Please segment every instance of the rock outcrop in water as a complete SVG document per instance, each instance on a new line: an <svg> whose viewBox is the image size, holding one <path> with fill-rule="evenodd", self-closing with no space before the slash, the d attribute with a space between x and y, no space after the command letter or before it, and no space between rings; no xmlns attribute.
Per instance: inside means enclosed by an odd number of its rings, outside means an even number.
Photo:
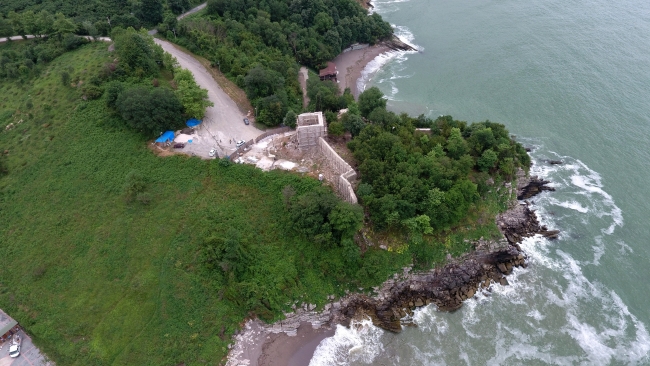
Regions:
<svg viewBox="0 0 650 366"><path fill-rule="evenodd" d="M537 176L533 176L528 179L524 179L520 176L518 180L517 193L517 200L526 200L544 191L555 191L555 188L547 186L550 182L539 178ZM524 174L521 170L519 174Z"/></svg>

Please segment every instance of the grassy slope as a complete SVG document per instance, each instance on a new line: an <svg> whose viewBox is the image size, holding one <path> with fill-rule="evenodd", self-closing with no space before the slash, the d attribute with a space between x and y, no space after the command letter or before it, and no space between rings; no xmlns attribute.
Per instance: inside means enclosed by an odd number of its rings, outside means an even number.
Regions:
<svg viewBox="0 0 650 366"><path fill-rule="evenodd" d="M222 292L204 272L197 258L197 246L209 232L234 228L247 239L264 268L262 288L282 292L287 299L322 303L327 295L345 291L326 272L321 252L308 242L286 234L280 190L288 183L303 191L320 183L286 173L264 173L250 166L221 167L217 162L177 156L160 159L148 150L143 139L117 126L118 122L106 110L103 100L83 102L77 89L61 85L60 72L73 68L72 76L83 80L99 70L112 57L100 42L66 54L51 63L39 78L25 82L0 81L0 115L2 126L23 119L16 129L0 132L0 150L10 149L8 159L9 175L0 179L0 307L17 319L32 335L37 345L59 365L135 365L216 364L225 356L230 336L247 314L223 296ZM147 206L126 203L123 193L124 177L134 169L146 176L153 203ZM409 255L377 254L374 263L383 263L382 269L373 273L380 282L391 271L409 261ZM291 274L295 282L289 287L273 281L281 275ZM32 109L24 109L27 98L32 98Z"/></svg>

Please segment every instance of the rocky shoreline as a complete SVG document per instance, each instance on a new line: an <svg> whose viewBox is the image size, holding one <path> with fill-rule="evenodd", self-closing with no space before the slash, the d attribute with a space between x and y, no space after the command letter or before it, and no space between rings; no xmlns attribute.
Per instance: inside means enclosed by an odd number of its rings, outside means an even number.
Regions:
<svg viewBox="0 0 650 366"><path fill-rule="evenodd" d="M325 305L322 311L315 312L315 305L305 304L292 313L286 314L286 319L270 325L264 324L257 320L249 320L243 333L236 336L236 342L229 355L228 365L237 365L243 362L240 358L252 341L251 331L260 336L259 341L271 333L285 333L290 336L296 335L301 324L310 323L314 329L336 326L336 324L349 325L351 320L364 317L372 319L374 325L393 332L400 332L404 323L415 309L433 303L442 311L453 311L459 309L464 301L482 289L488 288L494 284L508 285L507 277L515 267L527 267L526 256L518 244L525 238L540 234L552 239L558 237L559 231L550 230L539 224L534 210L530 209L528 202L514 201L511 208L496 218L497 225L503 234L503 238L498 241L480 240L473 243L475 250L451 261L442 267L419 273L412 273L410 268L405 268L403 273L397 274L374 289L374 295L358 294L351 294ZM548 182L535 177L526 177L521 170L518 176L516 196L529 198L546 190L555 190L547 186ZM246 364L257 365L257 360L246 360ZM512 189L507 183L506 188Z"/></svg>

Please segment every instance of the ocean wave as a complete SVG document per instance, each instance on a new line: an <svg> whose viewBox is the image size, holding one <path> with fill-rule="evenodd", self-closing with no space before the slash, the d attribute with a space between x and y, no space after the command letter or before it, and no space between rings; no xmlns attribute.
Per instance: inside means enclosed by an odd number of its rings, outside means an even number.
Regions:
<svg viewBox="0 0 650 366"><path fill-rule="evenodd" d="M399 3L408 2L411 0L376 0L372 1L371 0L372 6L368 11L371 14L375 12L383 14L391 13L399 10Z"/></svg>
<svg viewBox="0 0 650 366"><path fill-rule="evenodd" d="M401 52L397 51L389 51L391 52L386 52L376 57L365 66L361 73L361 77L357 81L357 89L359 93L364 91L371 77L381 69L385 65L390 61L395 58L399 56Z"/></svg>
<svg viewBox="0 0 650 366"><path fill-rule="evenodd" d="M376 356L380 354L383 350L383 346L380 340L383 334L383 330L374 326L369 318L359 321L353 320L348 328L338 324L334 336L324 339L318 346L309 364L311 366L349 365L352 362L372 363Z"/></svg>

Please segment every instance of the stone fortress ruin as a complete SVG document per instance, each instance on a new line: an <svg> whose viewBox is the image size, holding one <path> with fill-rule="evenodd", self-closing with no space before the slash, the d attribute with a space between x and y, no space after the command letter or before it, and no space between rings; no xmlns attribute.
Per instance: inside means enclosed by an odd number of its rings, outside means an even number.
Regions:
<svg viewBox="0 0 650 366"><path fill-rule="evenodd" d="M296 131L297 133L298 145L301 150L307 150L316 147L318 144L318 140L320 137L327 136L327 127L325 119L322 112L316 112L312 113L306 113L300 114L297 118L297 126Z"/></svg>
<svg viewBox="0 0 650 366"><path fill-rule="evenodd" d="M337 173L337 178L334 183L334 187L344 200L351 203L357 203L358 201L350 181L356 179L357 175L353 168L330 146L324 138L327 136L327 124L322 112L300 114L297 118L297 134L298 146L302 150L316 149L324 157L328 165Z"/></svg>
<svg viewBox="0 0 650 366"><path fill-rule="evenodd" d="M326 179L343 200L350 203L358 203L353 187L353 182L358 177L355 171L337 152L327 141L327 122L322 112L313 113L304 113L297 116L295 132L288 127L271 130L247 142L230 155L230 159L238 163L254 164L259 168L266 171L274 169L294 170L298 172L312 174L320 179Z"/></svg>

